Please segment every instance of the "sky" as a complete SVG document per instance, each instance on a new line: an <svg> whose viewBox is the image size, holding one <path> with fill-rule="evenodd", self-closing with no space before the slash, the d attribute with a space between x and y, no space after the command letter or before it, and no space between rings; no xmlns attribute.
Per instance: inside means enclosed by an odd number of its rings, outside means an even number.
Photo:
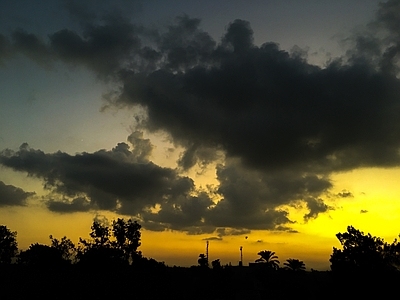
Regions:
<svg viewBox="0 0 400 300"><path fill-rule="evenodd" d="M399 67L400 1L347 0L327 1L305 0L226 1L48 0L38 1L0 1L0 223L17 232L19 248L24 249L34 242L48 244L50 234L57 238L65 235L77 243L80 237L87 238L93 220L109 223L119 217L136 219L142 226L142 254L170 265L190 266L197 264L198 255L205 252L205 244L209 241L209 260L220 259L222 264L238 264L242 245L244 265L254 261L262 250L273 250L282 262L289 258L302 259L308 268L328 270L332 247L341 247L335 236L350 226L392 242L399 234L400 192L397 181L400 175L400 94Z"/></svg>

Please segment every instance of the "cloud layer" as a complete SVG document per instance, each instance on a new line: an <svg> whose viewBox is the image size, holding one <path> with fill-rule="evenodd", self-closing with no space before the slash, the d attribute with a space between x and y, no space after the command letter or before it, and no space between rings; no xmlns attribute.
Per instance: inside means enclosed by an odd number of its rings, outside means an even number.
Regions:
<svg viewBox="0 0 400 300"><path fill-rule="evenodd" d="M3 206L25 206L26 204L27 199L35 194L34 192L27 192L19 188L12 185L8 185L6 184L2 181L0 181L0 207Z"/></svg>
<svg viewBox="0 0 400 300"><path fill-rule="evenodd" d="M331 187L328 181L311 176L299 178L290 178L292 190L285 190L289 174L285 174L285 178L271 178L258 171L247 171L234 162L219 166L217 174L220 184L216 192L223 200L214 201L206 190L197 190L192 179L178 174L177 170L158 166L146 159L150 153L148 140L142 138L137 131L128 138L132 143L131 147L125 143L120 143L110 151L102 150L92 153L80 153L73 156L62 152L48 153L30 148L28 144L23 144L18 151L5 150L0 153L0 163L5 166L43 180L44 186L49 192L46 202L48 209L60 213L68 213L93 210L107 210L139 218L145 228L152 230L163 230L167 229L184 231L190 234L211 233L216 231L219 236L237 234L241 232L247 233L251 229L290 230L291 221L286 211L279 209L282 204L289 204L307 194L310 199ZM310 213L314 218L325 209L310 207ZM254 176L260 176L257 181Z"/></svg>
<svg viewBox="0 0 400 300"><path fill-rule="evenodd" d="M147 113L137 119L138 129L153 132L165 132L175 144L185 149L176 169L164 168L149 161L152 145L138 131L128 138L130 145L122 142L110 151L103 150L72 156L62 152L47 154L24 145L17 151L5 150L0 157L1 164L43 179L49 190L67 198L48 200L47 205L50 210L61 212L86 211L94 208L139 216L148 228L154 230L174 229L194 233L211 233L217 228L290 230L290 215L280 207L301 202L309 211L303 216L306 222L333 208L322 199L332 186L329 174L364 167L394 167L400 164L400 95L399 68L400 0L390 0L379 5L376 17L363 31L348 38L349 49L346 56L326 62L326 66L315 66L307 62L307 53L297 47L289 53L271 41L259 46L253 43L253 30L247 21L235 20L227 26L226 32L219 42L202 29L200 20L181 15L171 26L155 31L131 22L128 17L116 18L117 11L103 18L88 18L88 7L79 6L77 2L66 2L70 13L81 26L81 31L65 29L49 34L48 40L18 28L10 36L0 35L0 62L18 53L22 53L40 64L48 67L60 60L68 64L85 66L101 78L115 83L116 90L108 104L120 107L139 107ZM215 191L221 200L212 199L209 192L196 190L193 180L179 172L212 163L217 164L216 173L219 184ZM352 197L351 192L345 190L339 197Z"/></svg>

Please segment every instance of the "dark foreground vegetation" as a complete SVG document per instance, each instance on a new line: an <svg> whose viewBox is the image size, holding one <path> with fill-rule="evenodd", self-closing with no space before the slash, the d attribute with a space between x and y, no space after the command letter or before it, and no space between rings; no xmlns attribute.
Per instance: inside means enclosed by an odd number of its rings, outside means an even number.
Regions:
<svg viewBox="0 0 400 300"><path fill-rule="evenodd" d="M1 294L1 299L30 299L31 297L43 299L242 299L291 299L295 298L316 299L349 299L353 297L357 299L370 299L370 294L377 294L381 297L395 293L400 277L397 273L374 274L371 276L361 273L346 274L342 277L330 271L320 272L309 272L295 273L282 270L278 270L272 273L264 270L253 270L248 267L229 267L217 272L212 269L170 267L158 268L112 267L102 267L84 268L74 265L61 268L36 268L18 265L9 265L0 270Z"/></svg>
<svg viewBox="0 0 400 300"><path fill-rule="evenodd" d="M66 236L59 240L50 236L51 245L32 244L27 250L18 252L16 233L11 231L5 226L0 226L0 299L26 299L30 298L51 299L202 299L286 299L296 298L317 299L364 299L368 299L375 295L380 297L393 295L400 280L399 264L400 252L399 244L396 239L392 244L385 243L382 239L361 232L350 226L345 233L339 233L337 236L342 245L342 249L333 248L330 271L305 271L305 264L297 259L288 259L281 269L279 259L274 252L266 250L259 252L260 258L249 266L222 266L217 259L209 265L207 257L203 254L199 255L198 265L188 268L167 266L163 263L143 256L137 249L140 245L140 225L136 222L119 219L109 227L94 221L89 240L81 239L77 248Z"/></svg>

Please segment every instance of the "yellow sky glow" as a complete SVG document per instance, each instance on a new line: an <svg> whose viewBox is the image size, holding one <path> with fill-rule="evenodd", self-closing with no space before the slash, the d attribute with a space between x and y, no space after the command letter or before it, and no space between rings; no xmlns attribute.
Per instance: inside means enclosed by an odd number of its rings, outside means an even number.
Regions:
<svg viewBox="0 0 400 300"><path fill-rule="evenodd" d="M324 214L320 214L318 218L304 223L303 217L307 210L285 207L290 213L290 219L297 222L290 226L299 233L259 231L253 231L249 234L236 236L226 236L220 241L211 239L209 250L210 260L219 259L223 265L231 262L235 266L240 259L239 247L243 245L243 255L244 265L258 258L257 253L262 250L271 250L276 252L282 264L287 258L295 258L305 261L307 268L324 269L329 269L329 259L333 247L341 247L335 236L339 232L344 232L349 224L366 233L384 238L389 243L400 234L400 204L399 199L400 191L396 182L400 175L400 169L362 169L354 171L332 175L334 187L330 193L333 195L343 190L350 191L354 197L342 198L326 198L326 203L336 209ZM90 227L94 217L98 214L106 217L110 222L120 216L107 212L99 212L64 214L50 212L43 207L40 201L41 195L39 191L35 198L29 202L29 206L23 207L6 207L0 211L0 221L12 230L18 233L17 237L20 249L25 249L32 243L50 244L49 235L59 238L65 235L78 244L79 237L89 238ZM151 257L170 265L190 266L197 264L198 255L205 252L206 238L217 235L190 235L180 232L154 232L143 229L141 250L144 256ZM21 180L32 187L39 182L31 178L22 178L18 176L14 183Z"/></svg>

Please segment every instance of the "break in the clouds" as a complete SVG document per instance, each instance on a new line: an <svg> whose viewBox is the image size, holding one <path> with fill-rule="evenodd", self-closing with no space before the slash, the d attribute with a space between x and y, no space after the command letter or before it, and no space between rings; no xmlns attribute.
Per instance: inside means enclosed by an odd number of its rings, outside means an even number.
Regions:
<svg viewBox="0 0 400 300"><path fill-rule="evenodd" d="M27 192L20 188L12 185L8 185L3 182L4 181L0 181L0 206L22 206L26 205L26 202L28 198L35 194L34 192Z"/></svg>
<svg viewBox="0 0 400 300"><path fill-rule="evenodd" d="M67 28L50 33L46 39L22 29L15 30L10 36L0 36L0 59L4 60L13 53L22 53L43 65L60 60L68 64L85 66L103 79L112 80L117 88L108 98L110 106L139 108L146 113L135 115L138 129L166 133L173 142L185 149L175 170L156 165L149 160L152 146L139 135L130 136L132 147L122 142L110 151L103 150L72 156L62 152L49 154L23 146L16 152L8 150L2 152L0 162L4 165L43 179L47 188L67 198L49 200L48 209L61 212L82 211L90 209L101 209L139 216L151 230L184 230L191 234L215 232L217 228L290 230L290 215L280 207L301 202L308 210L303 219L308 221L333 208L323 201L323 195L333 186L328 176L334 172L364 167L394 167L400 164L400 95L399 66L400 0L390 0L379 5L375 19L363 30L346 40L350 46L345 56L327 61L324 67L310 64L305 51L295 47L291 52L280 49L276 43L267 41L261 45L254 45L251 24L244 20L234 20L228 25L225 33L218 42L202 29L200 20L181 15L171 26L157 30L149 30L125 17L116 19L116 12L103 18L85 18L89 11L74 1L67 2L70 13L78 19L81 26L79 30ZM194 182L180 173L197 165L203 166L216 162L219 202L214 201L208 192L196 190ZM341 198L351 196L342 192Z"/></svg>

